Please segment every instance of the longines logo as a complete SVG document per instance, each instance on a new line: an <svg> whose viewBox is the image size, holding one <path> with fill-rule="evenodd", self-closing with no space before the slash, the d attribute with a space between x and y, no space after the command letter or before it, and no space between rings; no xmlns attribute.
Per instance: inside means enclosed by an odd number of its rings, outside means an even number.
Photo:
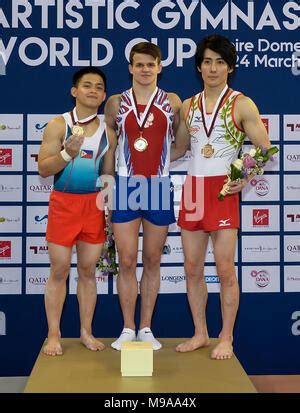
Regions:
<svg viewBox="0 0 300 413"><path fill-rule="evenodd" d="M20 187L7 186L2 184L0 184L0 192L5 192L5 193L9 192L18 191L18 192L22 190L21 189Z"/></svg>
<svg viewBox="0 0 300 413"><path fill-rule="evenodd" d="M251 181L251 185L255 187L255 191L257 195L262 197L268 194L270 190L270 184L268 180L266 178L262 177L260 178L253 178Z"/></svg>
<svg viewBox="0 0 300 413"><path fill-rule="evenodd" d="M4 312L0 311L0 335L6 335L6 317Z"/></svg>
<svg viewBox="0 0 300 413"><path fill-rule="evenodd" d="M252 272L251 270L251 275L255 280L255 282L257 286L262 288L267 286L268 285L270 281L270 277L268 272L265 270L258 270L260 271L253 270Z"/></svg>
<svg viewBox="0 0 300 413"><path fill-rule="evenodd" d="M185 280L185 276L181 276L177 275L175 276L162 276L162 281L166 281L171 282L176 284Z"/></svg>
<svg viewBox="0 0 300 413"><path fill-rule="evenodd" d="M269 226L269 209L253 209L253 226Z"/></svg>
<svg viewBox="0 0 300 413"><path fill-rule="evenodd" d="M278 250L278 248L276 247L268 247L260 245L261 246L251 247L245 247L244 250L246 251L255 252L259 252L263 253L268 252L273 252Z"/></svg>

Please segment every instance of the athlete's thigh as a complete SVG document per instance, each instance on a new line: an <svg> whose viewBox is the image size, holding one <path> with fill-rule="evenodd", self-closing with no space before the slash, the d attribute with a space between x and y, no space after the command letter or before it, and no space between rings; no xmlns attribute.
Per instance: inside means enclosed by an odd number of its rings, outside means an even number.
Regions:
<svg viewBox="0 0 300 413"><path fill-rule="evenodd" d="M211 233L212 243L213 241L214 253L215 259L221 261L234 261L235 251L236 247L237 233L237 229L224 229L222 230L218 230Z"/></svg>
<svg viewBox="0 0 300 413"><path fill-rule="evenodd" d="M185 261L193 263L197 263L202 266L205 260L206 253L209 236L209 233L201 230L195 231L191 231L183 229L181 231L181 236L182 242Z"/></svg>
<svg viewBox="0 0 300 413"><path fill-rule="evenodd" d="M131 255L137 254L138 246L138 237L141 220L140 218L127 222L119 223L113 223L113 228L114 236L119 254L124 256L128 255L133 256Z"/></svg>
<svg viewBox="0 0 300 413"><path fill-rule="evenodd" d="M145 219L143 219L143 255L151 256L152 255L158 255L160 256L167 237L168 229L168 225L156 225L152 223Z"/></svg>
<svg viewBox="0 0 300 413"><path fill-rule="evenodd" d="M88 243L84 241L78 240L76 244L77 256L78 266L80 266L84 268L95 265L98 261L100 257L103 245L103 243L96 244Z"/></svg>

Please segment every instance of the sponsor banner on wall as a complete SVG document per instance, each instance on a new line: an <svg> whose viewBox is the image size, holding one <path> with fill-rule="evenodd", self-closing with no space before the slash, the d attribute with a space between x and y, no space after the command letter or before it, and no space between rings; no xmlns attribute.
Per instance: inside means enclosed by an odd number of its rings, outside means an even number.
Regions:
<svg viewBox="0 0 300 413"><path fill-rule="evenodd" d="M279 114L260 114L261 119L267 131L269 137L271 141L279 141L280 139L280 118ZM248 143L250 139L246 138L245 142Z"/></svg>
<svg viewBox="0 0 300 413"><path fill-rule="evenodd" d="M14 294L18 295L22 293L22 269L20 268L14 268L0 267L0 294Z"/></svg>
<svg viewBox="0 0 300 413"><path fill-rule="evenodd" d="M300 171L300 145L292 144L286 144L283 146L284 154L284 170L287 171Z"/></svg>
<svg viewBox="0 0 300 413"><path fill-rule="evenodd" d="M273 155L273 161L269 160L263 168L265 172L271 171L275 171L275 172L280 170L280 157L281 153L280 151ZM249 153L249 151L255 146L251 145L243 145L242 150L243 153ZM280 150L279 145L273 145L276 146Z"/></svg>
<svg viewBox="0 0 300 413"><path fill-rule="evenodd" d="M181 232L181 229L177 224L179 213L179 205L177 204L178 205L174 205L174 213L176 221L175 223L169 225L168 232L171 233L176 233Z"/></svg>
<svg viewBox="0 0 300 413"><path fill-rule="evenodd" d="M50 267L27 267L26 270L26 294L44 294L45 291L45 287L48 280L50 271Z"/></svg>
<svg viewBox="0 0 300 413"><path fill-rule="evenodd" d="M26 242L26 263L29 264L37 263L46 264L50 264L47 241L46 242L45 237L27 237Z"/></svg>
<svg viewBox="0 0 300 413"><path fill-rule="evenodd" d="M280 224L279 215L279 206L273 205L258 205L254 206L244 205L242 207L242 231L247 232L262 232L279 231L279 222Z"/></svg>
<svg viewBox="0 0 300 413"><path fill-rule="evenodd" d="M159 293L186 293L186 277L185 272L183 266L177 267L173 267L161 267L161 281L160 286ZM209 293L216 293L220 291L220 283L215 266L204 266L204 275L207 287ZM137 271L138 291L140 288L140 282L142 274L143 268L141 267L137 267ZM116 281L117 277L115 276L113 280L113 293L117 295L117 288ZM235 268L236 272L237 277L237 268Z"/></svg>
<svg viewBox="0 0 300 413"><path fill-rule="evenodd" d="M291 114L288 114L284 115L284 139L285 141L290 140L300 141L300 114L296 114L290 115Z"/></svg>
<svg viewBox="0 0 300 413"><path fill-rule="evenodd" d="M50 264L48 248L48 244L45 237L39 237L35 236L33 237L27 237L26 242L26 260L27 264L36 264L40 263L45 264ZM72 250L72 258L71 263L77 263L76 247L74 246Z"/></svg>
<svg viewBox="0 0 300 413"><path fill-rule="evenodd" d="M23 139L23 115L21 114L0 114L0 142L6 140L10 140L22 141Z"/></svg>
<svg viewBox="0 0 300 413"><path fill-rule="evenodd" d="M40 205L41 206L27 206L27 232L29 233L33 232L34 233L45 233L48 219L48 206L44 206Z"/></svg>
<svg viewBox="0 0 300 413"><path fill-rule="evenodd" d="M174 202L179 203L180 203L181 199L182 190L182 186L185 180L185 175L171 175L171 180L174 186Z"/></svg>
<svg viewBox="0 0 300 413"><path fill-rule="evenodd" d="M251 236L242 236L242 262L280 262L280 236L274 236L266 235L260 236L255 235Z"/></svg>
<svg viewBox="0 0 300 413"><path fill-rule="evenodd" d="M268 134L271 141L279 141L280 139L280 118L278 114L272 114L264 115L266 114L261 114L260 116L263 123L266 129Z"/></svg>
<svg viewBox="0 0 300 413"><path fill-rule="evenodd" d="M299 201L300 199L300 175L284 175L284 200L289 201Z"/></svg>
<svg viewBox="0 0 300 413"><path fill-rule="evenodd" d="M36 175L31 175L27 176L27 201L30 202L35 202L33 201L42 202L49 202L49 199L50 193L53 188L53 176L45 178L40 177L42 176Z"/></svg>
<svg viewBox="0 0 300 413"><path fill-rule="evenodd" d="M170 172L184 172L186 173L188 169L189 163L190 162L192 158L191 151L187 151L185 155L182 157L170 163Z"/></svg>
<svg viewBox="0 0 300 413"><path fill-rule="evenodd" d="M160 267L161 277L159 293L185 293L186 289L185 274L183 266L178 267ZM138 292L140 292L140 282L142 275L143 267L137 267L136 273L138 285ZM117 278L118 277L114 276L113 281L113 293L117 295Z"/></svg>
<svg viewBox="0 0 300 413"><path fill-rule="evenodd" d="M29 114L27 117L27 140L30 141L34 141L38 140L41 141L42 139L45 128L50 119L51 120L58 115L44 114Z"/></svg>
<svg viewBox="0 0 300 413"><path fill-rule="evenodd" d="M20 237L4 237L0 235L0 264L21 264L22 262L22 238Z"/></svg>
<svg viewBox="0 0 300 413"><path fill-rule="evenodd" d="M23 196L23 176L19 175L0 175L0 198L1 202L22 202Z"/></svg>
<svg viewBox="0 0 300 413"><path fill-rule="evenodd" d="M22 231L22 207L20 206L8 206L10 207L0 205L0 233L7 233L5 232L14 233L21 233Z"/></svg>
<svg viewBox="0 0 300 413"><path fill-rule="evenodd" d="M285 266L284 269L284 291L287 292L300 292L300 267L299 265L297 266Z"/></svg>
<svg viewBox="0 0 300 413"><path fill-rule="evenodd" d="M108 294L108 276L104 276L98 269L95 276L96 278L97 294ZM78 277L77 268L73 267L72 267L70 272L69 281L69 293L72 294L77 294L77 289Z"/></svg>
<svg viewBox="0 0 300 413"><path fill-rule="evenodd" d="M256 176L250 180L248 184L242 192L242 201L277 201L280 199L279 190L279 175L264 175L262 176Z"/></svg>
<svg viewBox="0 0 300 413"><path fill-rule="evenodd" d="M291 262L300 262L300 236L298 235L287 235L285 236L284 237L284 261Z"/></svg>
<svg viewBox="0 0 300 413"><path fill-rule="evenodd" d="M27 171L34 172L38 172L38 157L40 146L41 145L27 145Z"/></svg>
<svg viewBox="0 0 300 413"><path fill-rule="evenodd" d="M269 292L280 292L280 266L260 266L254 265L249 267L244 266L242 269L242 292L252 292L256 293Z"/></svg>
<svg viewBox="0 0 300 413"><path fill-rule="evenodd" d="M169 236L166 241L164 246L161 258L161 263L183 263L183 251L182 247L181 238L180 236ZM143 238L139 236L137 264L142 264L142 256Z"/></svg>
<svg viewBox="0 0 300 413"><path fill-rule="evenodd" d="M0 143L0 172L5 171L23 171L23 145L5 145Z"/></svg>
<svg viewBox="0 0 300 413"><path fill-rule="evenodd" d="M300 205L285 205L284 208L284 230L287 231L300 231Z"/></svg>

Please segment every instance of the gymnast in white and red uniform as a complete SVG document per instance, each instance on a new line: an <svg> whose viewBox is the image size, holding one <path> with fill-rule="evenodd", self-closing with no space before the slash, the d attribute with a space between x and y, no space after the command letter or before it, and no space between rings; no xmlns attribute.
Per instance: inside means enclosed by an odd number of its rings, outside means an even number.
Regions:
<svg viewBox="0 0 300 413"><path fill-rule="evenodd" d="M171 160L181 157L187 149L191 148L192 156L183 190L181 206L178 223L182 230L181 234L184 253L185 267L189 305L191 309L195 329L194 336L189 340L178 345L176 351L187 352L209 345L210 341L207 329L205 312L208 294L204 276L204 265L208 240L210 235L213 243L215 263L220 282L220 291L222 314L222 328L219 335L219 341L212 351L211 357L215 359L229 359L233 353L233 330L239 303L239 288L235 270L234 261L237 233L240 224L239 215L239 201L238 194L247 183L246 179L229 183L229 190L223 201L218 200L218 194L226 180L231 164L237 157L246 135L255 146L270 147L270 142L265 128L260 118L258 110L252 100L228 87L228 80L235 68L237 57L234 45L225 36L213 35L205 38L198 44L195 57L196 65L204 84L204 90L183 102L180 116L181 120L171 154Z"/></svg>

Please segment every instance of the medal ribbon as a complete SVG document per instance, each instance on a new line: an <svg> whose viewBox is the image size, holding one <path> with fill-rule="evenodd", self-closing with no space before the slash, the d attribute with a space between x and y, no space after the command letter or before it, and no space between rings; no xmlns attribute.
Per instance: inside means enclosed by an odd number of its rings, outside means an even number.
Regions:
<svg viewBox="0 0 300 413"><path fill-rule="evenodd" d="M139 127L140 134L142 137L142 135L146 121L148 117L148 115L153 105L158 93L158 88L156 87L150 98L143 114L142 118L140 118L140 114L138 110L138 106L135 94L133 89L131 89L131 95L133 99L133 108L136 119Z"/></svg>
<svg viewBox="0 0 300 413"><path fill-rule="evenodd" d="M75 106L72 112L70 112L70 113L72 120L73 125L76 124L81 125L85 125L91 122L97 117L97 113L91 115L79 121L78 118L76 108Z"/></svg>
<svg viewBox="0 0 300 413"><path fill-rule="evenodd" d="M201 113L203 121L203 124L207 138L209 138L213 130L217 115L223 103L223 101L227 93L229 88L227 84L220 94L217 101L215 105L211 117L212 115L212 120L209 129L207 128L207 124L205 116L206 116L206 109L205 105L204 92L202 92L201 99Z"/></svg>

